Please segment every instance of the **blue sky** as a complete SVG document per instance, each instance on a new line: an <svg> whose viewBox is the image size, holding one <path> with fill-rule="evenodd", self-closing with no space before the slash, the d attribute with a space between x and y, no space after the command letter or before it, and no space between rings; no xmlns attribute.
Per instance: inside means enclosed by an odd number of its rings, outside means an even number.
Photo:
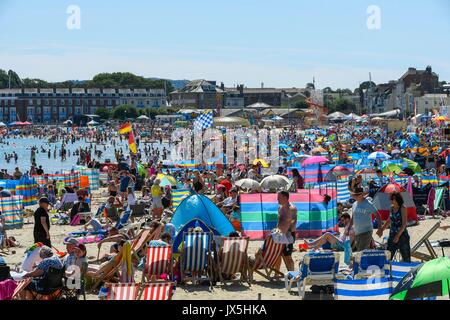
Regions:
<svg viewBox="0 0 450 320"><path fill-rule="evenodd" d="M410 65L422 69L430 63L443 80L450 81L450 1L446 0L390 0L317 0L313 1L295 0L264 1L248 0L209 1L201 0L186 1L138 0L121 1L117 0L43 0L37 1L15 0L0 0L0 69L13 69L23 77L37 77L51 81L71 79L87 79L100 72L127 71L148 77L154 76L176 79L205 79L223 81L228 87L241 82L248 86L259 86L263 81L266 87L302 87L315 76L317 87L354 88L367 79L369 71L377 83L399 78ZM81 30L67 30L67 7L73 4L81 8ZM381 11L381 30L369 30L365 24L370 15L366 12L369 5L377 5Z"/></svg>

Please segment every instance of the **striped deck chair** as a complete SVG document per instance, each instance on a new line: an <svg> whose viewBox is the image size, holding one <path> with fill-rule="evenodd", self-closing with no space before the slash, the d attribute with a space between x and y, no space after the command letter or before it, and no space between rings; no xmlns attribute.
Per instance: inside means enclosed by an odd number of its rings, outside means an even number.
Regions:
<svg viewBox="0 0 450 320"><path fill-rule="evenodd" d="M180 259L181 282L191 281L194 283L201 280L209 280L212 289L213 266L214 262L211 255L211 250L212 234L206 232L183 233L183 246ZM191 274L188 277L187 274Z"/></svg>
<svg viewBox="0 0 450 320"><path fill-rule="evenodd" d="M273 238L269 235L265 240L263 249L259 249L255 256L255 262L251 269L249 273L250 281L253 281L253 273L256 273L260 275L270 281L279 279L284 278L284 274L279 270L279 262L281 258L282 253L285 247L285 244L278 244L274 242ZM274 275L272 277L271 275L273 271ZM262 271L259 270L264 270L264 274Z"/></svg>
<svg viewBox="0 0 450 320"><path fill-rule="evenodd" d="M108 288L108 294L105 300L116 301L133 300L137 300L137 298L139 291L139 284L135 283L109 283L104 286Z"/></svg>
<svg viewBox="0 0 450 320"><path fill-rule="evenodd" d="M165 247L148 247L146 256L144 259L144 270L142 274L142 284L144 284L146 280L159 276L163 274L172 274L172 246L167 246Z"/></svg>
<svg viewBox="0 0 450 320"><path fill-rule="evenodd" d="M334 296L335 300L389 300L390 295L392 291L391 280L387 278L376 278L353 280L335 280L335 291Z"/></svg>
<svg viewBox="0 0 450 320"><path fill-rule="evenodd" d="M248 257L247 252L249 241L249 237L236 238L224 237L222 239L222 243L219 250L218 257L218 266L219 278L222 283L240 281L238 282L246 281L250 284L248 276ZM223 275L231 276L237 273L240 273L240 277L239 280L224 280Z"/></svg>
<svg viewBox="0 0 450 320"><path fill-rule="evenodd" d="M392 260L390 272L392 284L393 291L396 287L402 280L406 275L409 272L414 268L415 268L421 265L423 263L415 262L410 263L393 261ZM427 297L429 298L417 299L418 300L436 300L436 297Z"/></svg>
<svg viewBox="0 0 450 320"><path fill-rule="evenodd" d="M25 289L32 281L32 278L28 278L23 280L17 281L17 286L15 290L14 291L12 298L14 300L18 300L20 299L20 295Z"/></svg>
<svg viewBox="0 0 450 320"><path fill-rule="evenodd" d="M173 288L175 287L175 283L169 282L151 282L146 284L141 290L138 300L153 301L171 300L173 295Z"/></svg>

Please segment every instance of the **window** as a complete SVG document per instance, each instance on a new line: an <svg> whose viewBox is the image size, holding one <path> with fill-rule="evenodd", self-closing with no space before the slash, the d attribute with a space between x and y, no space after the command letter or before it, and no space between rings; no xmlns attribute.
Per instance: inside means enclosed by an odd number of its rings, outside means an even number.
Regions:
<svg viewBox="0 0 450 320"><path fill-rule="evenodd" d="M65 100L60 100L60 105L63 106L65 105Z"/></svg>
<svg viewBox="0 0 450 320"><path fill-rule="evenodd" d="M95 100L91 100L91 105L94 106L96 105L96 100L94 99Z"/></svg>
<svg viewBox="0 0 450 320"><path fill-rule="evenodd" d="M73 103L73 102L70 98L68 101L68 105L70 105L70 107Z"/></svg>
<svg viewBox="0 0 450 320"><path fill-rule="evenodd" d="M33 100L31 99L29 99L29 105L33 105Z"/></svg>
<svg viewBox="0 0 450 320"><path fill-rule="evenodd" d="M47 107L50 103L48 99L45 100L45 105L47 105Z"/></svg>
<svg viewBox="0 0 450 320"><path fill-rule="evenodd" d="M110 99L108 99L108 106L111 106L112 104L112 100Z"/></svg>
<svg viewBox="0 0 450 320"><path fill-rule="evenodd" d="M76 105L79 106L81 105L81 100L79 99L76 100Z"/></svg>

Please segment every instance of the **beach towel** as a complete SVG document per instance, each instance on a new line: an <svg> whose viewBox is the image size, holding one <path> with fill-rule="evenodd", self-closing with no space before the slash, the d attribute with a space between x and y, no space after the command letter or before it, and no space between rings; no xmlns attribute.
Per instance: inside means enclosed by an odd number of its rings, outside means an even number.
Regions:
<svg viewBox="0 0 450 320"><path fill-rule="evenodd" d="M0 301L5 300L12 300L14 292L17 286L17 283L13 280L10 279L0 282Z"/></svg>
<svg viewBox="0 0 450 320"><path fill-rule="evenodd" d="M122 249L122 253L121 270L119 281L122 283L131 283L135 282L134 279L134 270L131 259L132 255L131 243L130 242L126 242L123 247Z"/></svg>

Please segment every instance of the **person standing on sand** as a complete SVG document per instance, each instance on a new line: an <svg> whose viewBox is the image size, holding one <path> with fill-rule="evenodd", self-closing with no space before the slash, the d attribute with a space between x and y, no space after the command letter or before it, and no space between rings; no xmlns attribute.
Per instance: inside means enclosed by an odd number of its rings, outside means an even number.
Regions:
<svg viewBox="0 0 450 320"><path fill-rule="evenodd" d="M49 247L51 247L50 232L49 233L50 228L50 224L48 212L49 201L48 198L41 198L39 201L39 208L35 211L34 216L35 223L33 232L34 238L34 243L40 242Z"/></svg>
<svg viewBox="0 0 450 320"><path fill-rule="evenodd" d="M289 202L289 193L286 191L282 191L278 193L278 202L280 205L278 211L278 223L277 228L282 232L280 233L285 234L289 242L286 246L283 252L283 260L285 264L288 271L294 271L295 269L294 262L292 258L293 249L293 245L295 241L295 235L297 219L297 208Z"/></svg>

